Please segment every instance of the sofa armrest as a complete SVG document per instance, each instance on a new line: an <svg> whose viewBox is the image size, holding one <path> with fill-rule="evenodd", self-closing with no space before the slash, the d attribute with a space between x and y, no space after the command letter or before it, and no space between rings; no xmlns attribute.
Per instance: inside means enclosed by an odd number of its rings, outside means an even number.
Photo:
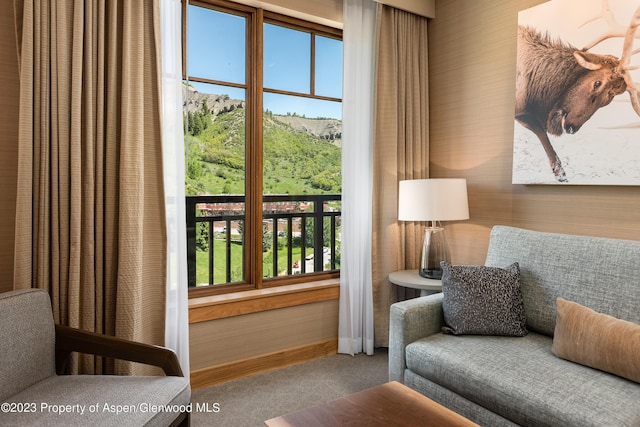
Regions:
<svg viewBox="0 0 640 427"><path fill-rule="evenodd" d="M65 370L69 355L73 352L78 352L140 363L160 367L167 376L184 376L175 352L167 348L131 341L56 324L55 334L56 372L61 375Z"/></svg>
<svg viewBox="0 0 640 427"><path fill-rule="evenodd" d="M442 293L438 293L427 296L400 302L391 305L390 310L389 353L389 381L403 382L406 365L405 350L407 345L417 340L440 332L444 322L442 308Z"/></svg>

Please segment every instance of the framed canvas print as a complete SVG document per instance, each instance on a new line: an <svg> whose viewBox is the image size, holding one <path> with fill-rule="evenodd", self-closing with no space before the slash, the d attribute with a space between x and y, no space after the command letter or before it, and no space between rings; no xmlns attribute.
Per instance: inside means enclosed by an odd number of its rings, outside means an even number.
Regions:
<svg viewBox="0 0 640 427"><path fill-rule="evenodd" d="M640 84L640 33L640 0L553 0L518 13L517 69L516 74L513 165L512 183L519 184L636 185L640 185L640 103L638 99Z"/></svg>

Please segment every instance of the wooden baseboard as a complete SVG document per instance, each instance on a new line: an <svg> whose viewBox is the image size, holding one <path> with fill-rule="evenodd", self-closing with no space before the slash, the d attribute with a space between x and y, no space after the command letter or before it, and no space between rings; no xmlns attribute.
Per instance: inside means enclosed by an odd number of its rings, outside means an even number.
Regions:
<svg viewBox="0 0 640 427"><path fill-rule="evenodd" d="M337 353L337 340L333 339L325 341L319 342L304 346L287 349L272 353L201 369L190 372L191 386L192 390L196 390L229 381L234 380L248 376L266 372L301 363L323 357L329 356Z"/></svg>

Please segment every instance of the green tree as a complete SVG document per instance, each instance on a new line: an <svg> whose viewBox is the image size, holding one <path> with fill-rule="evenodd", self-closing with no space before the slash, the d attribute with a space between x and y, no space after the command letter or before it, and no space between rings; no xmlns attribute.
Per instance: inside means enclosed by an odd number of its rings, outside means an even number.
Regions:
<svg viewBox="0 0 640 427"><path fill-rule="evenodd" d="M205 130L208 128L212 121L211 118L211 112L208 106L207 101L206 99L203 99L203 103L202 103L200 115L201 117L202 129Z"/></svg>
<svg viewBox="0 0 640 427"><path fill-rule="evenodd" d="M263 252L267 252L268 251L272 248L273 234L265 227L263 228L262 241L262 248Z"/></svg>
<svg viewBox="0 0 640 427"><path fill-rule="evenodd" d="M209 228L206 223L197 223L196 228L197 226L196 233L196 246L198 250L203 251L207 251L209 247Z"/></svg>
<svg viewBox="0 0 640 427"><path fill-rule="evenodd" d="M197 180L204 176L204 169L202 165L202 161L199 155L190 151L188 155L187 174L187 179L192 180Z"/></svg>

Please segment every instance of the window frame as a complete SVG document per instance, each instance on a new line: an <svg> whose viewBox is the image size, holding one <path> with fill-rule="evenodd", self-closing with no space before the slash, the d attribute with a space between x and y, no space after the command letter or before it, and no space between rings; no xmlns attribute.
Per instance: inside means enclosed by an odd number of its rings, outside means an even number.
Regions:
<svg viewBox="0 0 640 427"><path fill-rule="evenodd" d="M222 284L189 289L189 298L217 295L249 290L258 290L281 286L340 278L340 271L317 272L288 276L268 278L263 277L262 242L263 212L263 93L269 93L338 102L342 102L342 98L315 95L315 37L319 35L325 37L342 40L342 30L303 20L289 16L224 0L182 0L182 80L240 88L246 90L245 132L245 230L244 281L238 283ZM188 75L187 62L188 56L188 9L191 5L205 8L246 18L246 58L245 84L240 84L197 77ZM263 87L263 23L277 25L311 34L311 47L310 93L306 94Z"/></svg>
<svg viewBox="0 0 640 427"><path fill-rule="evenodd" d="M280 90L272 88L262 88L263 92L285 95L302 97L321 100L337 102L342 102L342 98L328 97L330 96L315 95L315 37L318 36L342 40L342 30L334 28L328 27L279 14L267 11L264 11L264 17L263 22L284 27L299 31L311 33L310 48L310 77L311 85L309 94L299 92ZM306 26L301 25L301 22L306 22Z"/></svg>

